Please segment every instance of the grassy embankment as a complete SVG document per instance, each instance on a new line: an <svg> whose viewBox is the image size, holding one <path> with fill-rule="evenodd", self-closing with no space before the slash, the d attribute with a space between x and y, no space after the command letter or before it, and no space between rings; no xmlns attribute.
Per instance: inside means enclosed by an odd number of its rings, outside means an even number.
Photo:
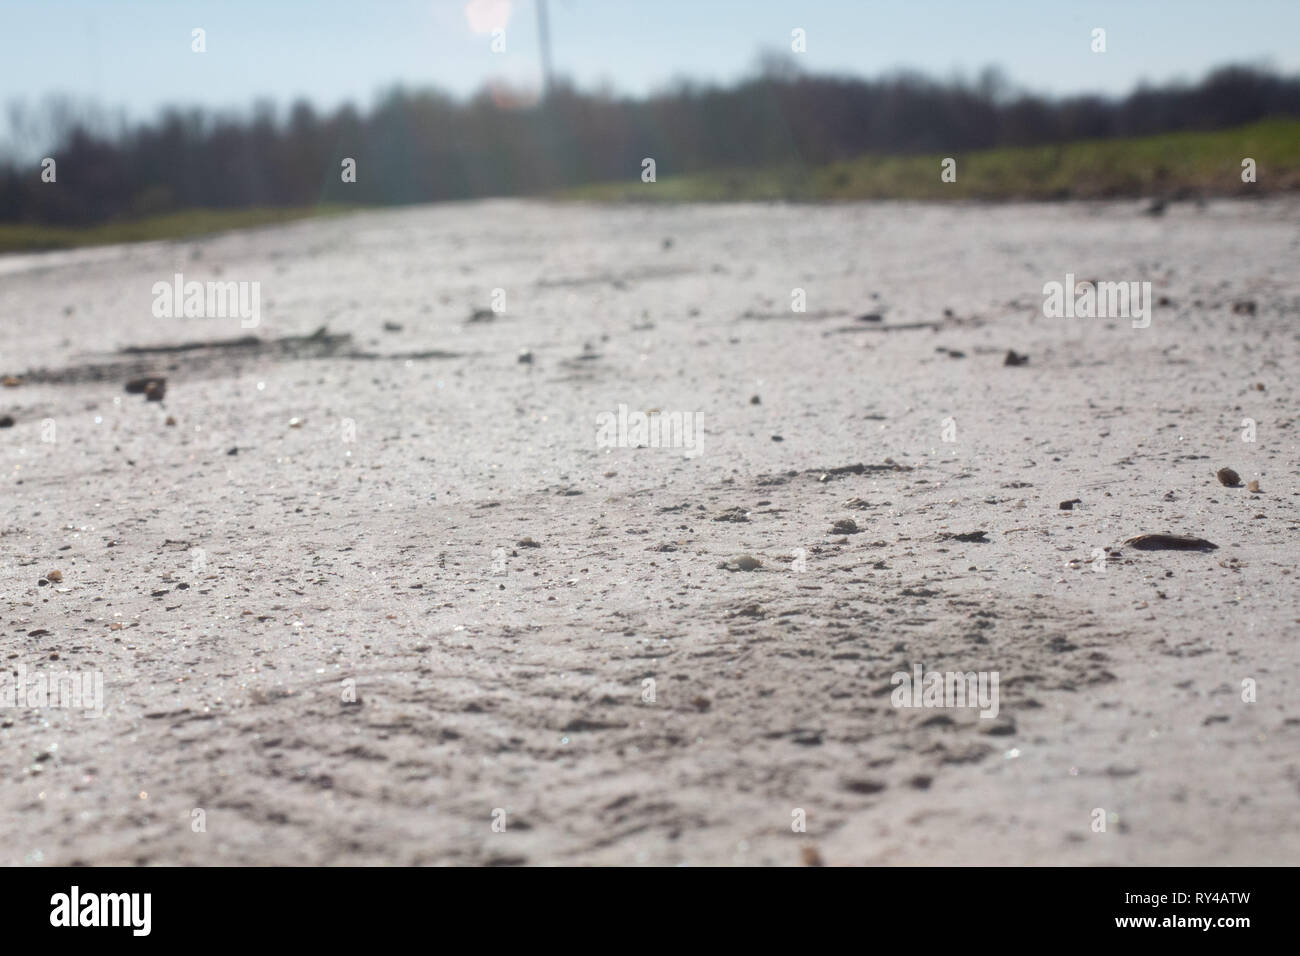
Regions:
<svg viewBox="0 0 1300 956"><path fill-rule="evenodd" d="M119 243L189 238L232 230L282 223L315 216L335 214L348 211L346 207L327 206L277 208L267 207L225 210L197 209L132 220L110 222L83 227L62 227L21 223L0 223L0 252L37 251Z"/></svg>
<svg viewBox="0 0 1300 956"><path fill-rule="evenodd" d="M1246 195L1300 189L1300 121L1279 119L1226 130L1175 133L1141 138L1085 141L1049 146L992 149L957 155L957 182L941 182L940 165L945 154L902 156L867 155L821 167L737 169L679 176L666 175L654 184L641 183L638 170L629 181L588 185L559 193L553 198L599 201L685 202L790 200L811 202L880 199L1052 200L1150 196L1170 197ZM27 251L137 241L179 239L348 211L344 206L183 211L149 218L76 228L0 223L0 252ZM1257 160L1257 183L1248 185L1241 182L1241 160L1247 156ZM664 157L658 172L671 171L671 161Z"/></svg>
<svg viewBox="0 0 1300 956"><path fill-rule="evenodd" d="M650 185L638 180L584 186L564 193L565 198L611 201L701 201L776 200L813 201L903 199L1045 200L1151 196L1223 196L1300 188L1300 120L1269 120L1243 127L1205 132L1183 132L1142 138L1084 141L1050 146L999 148L969 153L902 156L868 155L820 167L741 169L679 176L663 175L672 168L668 158L659 163L660 180ZM1247 156L1257 161L1257 183L1250 185L1241 182L1241 160ZM941 161L947 155L957 160L956 183L940 181Z"/></svg>

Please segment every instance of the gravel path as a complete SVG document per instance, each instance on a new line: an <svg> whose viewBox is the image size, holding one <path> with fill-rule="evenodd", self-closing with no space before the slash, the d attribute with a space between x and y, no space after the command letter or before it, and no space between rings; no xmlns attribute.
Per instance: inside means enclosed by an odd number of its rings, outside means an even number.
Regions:
<svg viewBox="0 0 1300 956"><path fill-rule="evenodd" d="M419 864L1294 863L1300 860L1300 630L1296 370L1300 361L1300 201L1178 204L1154 218L1133 204L609 207L495 201L369 213L186 242L0 258L0 372L23 382L0 390L0 457L0 631L6 661L30 677L60 670L103 676L103 716L35 705L0 708L0 862L11 864ZM1157 304L1147 329L1122 319L1044 318L1043 284L1078 278L1150 282ZM260 283L260 320L154 317L152 287L184 279ZM893 706L891 675L925 669L999 674L999 711ZM700 440L673 447L604 447L597 424L621 407L700 424ZM1139 533L1195 534L1217 550L1138 550L1123 543ZM122 388L140 375L167 377L161 403ZM1244 487L1221 485L1219 468L1235 468Z"/></svg>

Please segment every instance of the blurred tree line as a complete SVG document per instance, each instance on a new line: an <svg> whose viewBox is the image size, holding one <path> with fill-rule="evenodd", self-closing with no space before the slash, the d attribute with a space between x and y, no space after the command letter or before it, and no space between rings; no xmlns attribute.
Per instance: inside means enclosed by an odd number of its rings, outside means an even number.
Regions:
<svg viewBox="0 0 1300 956"><path fill-rule="evenodd" d="M937 81L907 72L875 80L801 74L785 59L769 57L755 76L728 89L682 82L643 100L580 91L561 81L541 103L501 89L486 89L464 103L434 91L392 90L365 114L348 105L324 116L302 101L283 114L264 104L237 118L194 110L168 110L151 122L133 125L67 109L43 118L51 128L42 154L57 161L57 188L41 182L40 162L11 155L0 161L0 220L75 225L194 208L309 205L321 202L399 204L474 197L524 195L588 183L640 177L642 158L655 157L659 176L739 167L813 166L866 153L940 153L1233 126L1274 115L1300 116L1300 80L1249 67L1221 67L1198 84L1141 88L1121 100L1089 96L1056 99L1009 91L995 70L986 70L976 82ZM340 163L348 157L356 160L356 183L343 183ZM10 128L21 124L23 110L10 107Z"/></svg>

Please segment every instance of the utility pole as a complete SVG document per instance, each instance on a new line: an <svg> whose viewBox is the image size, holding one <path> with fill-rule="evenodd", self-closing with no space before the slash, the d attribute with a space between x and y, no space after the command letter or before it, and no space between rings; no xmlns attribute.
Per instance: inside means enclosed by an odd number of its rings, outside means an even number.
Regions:
<svg viewBox="0 0 1300 956"><path fill-rule="evenodd" d="M549 29L547 7L547 0L537 0L538 29L543 73L544 91L544 96L549 98L552 88L552 76Z"/></svg>

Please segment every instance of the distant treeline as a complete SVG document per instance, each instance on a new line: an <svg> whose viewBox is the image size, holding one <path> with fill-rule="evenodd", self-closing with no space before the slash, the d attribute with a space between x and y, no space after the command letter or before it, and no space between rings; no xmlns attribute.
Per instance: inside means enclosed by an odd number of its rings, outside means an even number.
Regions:
<svg viewBox="0 0 1300 956"><path fill-rule="evenodd" d="M643 157L655 158L658 177L726 168L814 166L866 153L938 153L1229 127L1272 116L1300 116L1300 77L1285 77L1248 67L1222 67L1197 84L1142 88L1119 100L1090 96L1056 99L1010 92L990 70L977 83L938 82L908 73L875 80L805 75L774 62L752 79L726 89L685 84L641 100L581 92L562 82L542 101L520 106L518 96L487 90L463 103L436 92L392 91L365 114L347 106L325 116L301 102L281 117L267 107L238 118L196 111L166 111L155 121L111 131L81 119L64 123L47 155L57 161L57 184L42 183L39 161L6 159L0 166L0 221L74 225L195 208L302 206L321 202L399 204L474 197L534 194L588 183L640 178ZM356 183L342 182L343 159L356 160Z"/></svg>

